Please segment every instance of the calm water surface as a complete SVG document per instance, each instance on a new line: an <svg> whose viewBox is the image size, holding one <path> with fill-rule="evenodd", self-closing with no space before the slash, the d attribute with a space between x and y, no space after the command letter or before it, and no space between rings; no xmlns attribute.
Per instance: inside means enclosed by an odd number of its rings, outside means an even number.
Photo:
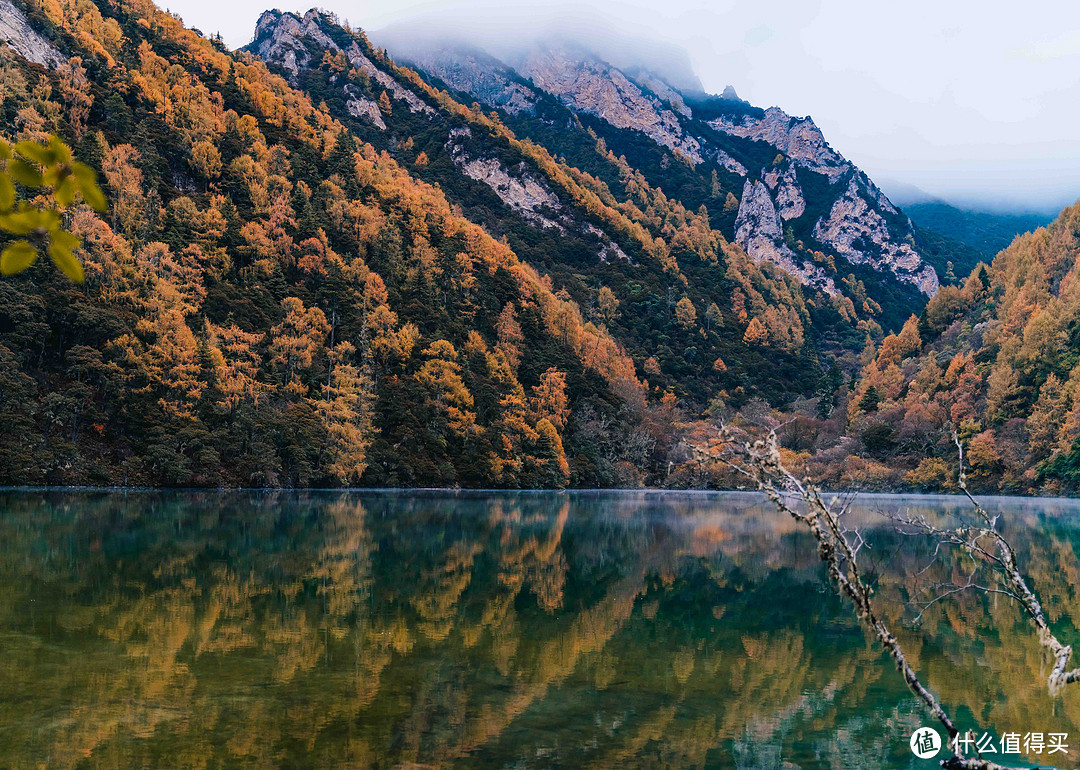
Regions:
<svg viewBox="0 0 1080 770"><path fill-rule="evenodd" d="M810 539L757 495L677 493L519 494L385 493L162 493L0 492L0 768L100 768L766 768L934 768L910 754L907 736L926 718L881 654L869 645L845 606L828 591ZM1054 699L1045 692L1047 664L1029 627L1007 601L970 595L935 606L915 629L906 603L923 579L949 575L955 562L924 569L930 545L900 538L873 512L909 508L937 518L963 506L953 498L866 498L856 504L875 545L866 558L880 584L877 599L923 676L962 724L997 731L1068 732L1072 750L1059 767L1080 765L1080 689ZM1080 505L1066 501L994 500L1062 640L1079 640L1070 615L1077 602Z"/></svg>

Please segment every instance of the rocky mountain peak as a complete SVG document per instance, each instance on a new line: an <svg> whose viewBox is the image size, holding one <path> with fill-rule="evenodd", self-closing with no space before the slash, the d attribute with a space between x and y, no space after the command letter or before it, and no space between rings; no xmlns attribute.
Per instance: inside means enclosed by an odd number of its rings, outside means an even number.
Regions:
<svg viewBox="0 0 1080 770"><path fill-rule="evenodd" d="M277 63L294 76L310 62L312 55L310 42L322 48L339 49L321 26L322 12L312 9L302 16L289 12L282 12L276 9L263 12L257 21L254 40L250 47L263 60Z"/></svg>
<svg viewBox="0 0 1080 770"><path fill-rule="evenodd" d="M724 115L709 122L710 126L719 131L740 137L762 141L774 146L797 163L826 176L833 182L852 168L851 164L831 147L820 130L810 117L793 117L777 107L769 107L760 118L748 113L732 116Z"/></svg>
<svg viewBox="0 0 1080 770"><path fill-rule="evenodd" d="M573 109L599 117L617 128L629 129L641 132L668 149L679 152L694 163L701 163L703 159L699 141L686 133L677 115L654 95L646 92L619 69L578 48L567 45L548 46L536 46L524 56L519 66L522 75L531 79L535 86L556 96Z"/></svg>
<svg viewBox="0 0 1080 770"><path fill-rule="evenodd" d="M747 104L749 103L739 97L733 85L727 84L720 95L720 98L726 100Z"/></svg>

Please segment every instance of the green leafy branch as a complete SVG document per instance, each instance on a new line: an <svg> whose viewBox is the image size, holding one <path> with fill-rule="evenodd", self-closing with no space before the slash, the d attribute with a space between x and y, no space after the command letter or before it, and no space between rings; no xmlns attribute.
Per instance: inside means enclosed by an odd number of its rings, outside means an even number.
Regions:
<svg viewBox="0 0 1080 770"><path fill-rule="evenodd" d="M70 148L53 134L46 143L23 141L13 144L0 140L0 230L18 238L0 251L0 274L9 275L21 272L36 262L43 247L55 265L70 279L81 284L84 280L83 267L72 253L81 243L80 239L63 227L62 210L72 207L79 196L98 212L104 212L108 206L93 169L74 160ZM43 189L52 193L54 205L37 205L24 198L20 199L16 185L30 190Z"/></svg>

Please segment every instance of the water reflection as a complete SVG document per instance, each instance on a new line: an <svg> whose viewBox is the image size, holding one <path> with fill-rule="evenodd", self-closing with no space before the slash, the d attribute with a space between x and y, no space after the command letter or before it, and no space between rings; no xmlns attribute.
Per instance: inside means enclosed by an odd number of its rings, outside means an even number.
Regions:
<svg viewBox="0 0 1080 770"><path fill-rule="evenodd" d="M907 749L907 735L925 718L892 671L825 586L809 537L756 496L736 494L416 494L0 493L0 767L233 767L794 768L928 767ZM961 722L1006 731L1070 732L1072 767L1080 755L1080 690L1052 699L1045 690L1047 662L1026 623L1008 602L967 595L932 610L919 631L903 626L908 654ZM1078 508L1067 502L996 501L1061 638L1078 639L1069 614L1077 599ZM929 544L900 543L887 527L874 530L883 614L901 628L914 574L925 565ZM865 508L914 507L939 517L960 502L949 498L866 499Z"/></svg>

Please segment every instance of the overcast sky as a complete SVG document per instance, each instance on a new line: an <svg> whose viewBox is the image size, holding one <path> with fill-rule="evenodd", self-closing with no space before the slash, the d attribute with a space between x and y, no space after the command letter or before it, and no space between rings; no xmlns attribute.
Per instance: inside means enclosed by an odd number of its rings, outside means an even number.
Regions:
<svg viewBox="0 0 1080 770"><path fill-rule="evenodd" d="M812 115L832 145L889 188L890 179L954 200L976 199L1036 208L1059 207L1080 198L1080 3L1075 0L900 0L582 0L543 4L531 0L323 0L319 4L378 37L378 29L404 22L435 23L473 35L518 37L521 30L540 30L556 24L606 25L617 34L674 44L684 49L707 91L718 92L729 82L747 100L762 107L777 105L793 115ZM251 40L255 21L269 0L169 0L168 8L205 33L219 32L235 48ZM309 4L286 0L282 10L305 11Z"/></svg>

